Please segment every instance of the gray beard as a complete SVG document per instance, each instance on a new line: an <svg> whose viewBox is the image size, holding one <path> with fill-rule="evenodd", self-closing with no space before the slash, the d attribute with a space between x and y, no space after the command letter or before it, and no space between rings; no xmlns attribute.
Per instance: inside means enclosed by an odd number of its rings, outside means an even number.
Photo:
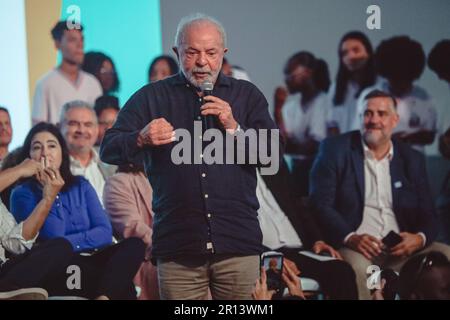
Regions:
<svg viewBox="0 0 450 320"><path fill-rule="evenodd" d="M367 133L363 133L363 138L367 145L371 145L375 146L379 145L383 142L385 137L384 135L380 136L381 137L377 139L372 135Z"/></svg>
<svg viewBox="0 0 450 320"><path fill-rule="evenodd" d="M203 82L201 83L198 82L192 74L187 74L183 69L182 71L183 73L186 78L189 82L190 83L197 88L200 89L201 86ZM218 73L216 74L212 74L209 78L210 81L215 84L216 81L218 77ZM204 81L207 79L203 80Z"/></svg>

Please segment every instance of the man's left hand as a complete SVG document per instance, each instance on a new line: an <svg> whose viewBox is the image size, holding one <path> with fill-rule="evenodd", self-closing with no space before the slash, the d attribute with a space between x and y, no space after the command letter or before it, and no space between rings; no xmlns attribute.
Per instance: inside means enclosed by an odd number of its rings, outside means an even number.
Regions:
<svg viewBox="0 0 450 320"><path fill-rule="evenodd" d="M418 234L414 234L406 232L403 232L399 234L403 239L400 243L395 246L391 248L390 252L392 256L400 257L404 258L409 256L418 250L422 248L424 244L422 236Z"/></svg>
<svg viewBox="0 0 450 320"><path fill-rule="evenodd" d="M331 256L339 260L343 260L342 256L334 248L322 241L318 241L314 243L313 248L313 252L316 254L318 254L324 251L328 252Z"/></svg>
<svg viewBox="0 0 450 320"><path fill-rule="evenodd" d="M201 108L201 114L205 116L206 115L212 115L217 116L220 123L225 130L233 131L237 129L238 124L234 118L232 112L230 105L225 101L221 100L221 99L214 96L207 96L203 98L206 102Z"/></svg>

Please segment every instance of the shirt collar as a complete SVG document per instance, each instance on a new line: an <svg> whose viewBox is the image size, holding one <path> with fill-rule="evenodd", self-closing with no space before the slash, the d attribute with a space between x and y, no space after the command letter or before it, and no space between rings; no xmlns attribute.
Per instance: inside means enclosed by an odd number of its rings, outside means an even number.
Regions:
<svg viewBox="0 0 450 320"><path fill-rule="evenodd" d="M361 138L361 142L363 147L364 157L367 159L375 159L375 158L372 151L369 148L362 137ZM384 158L381 160L387 159L390 161L392 161L394 154L394 150L392 140L390 143L390 147L388 152Z"/></svg>
<svg viewBox="0 0 450 320"><path fill-rule="evenodd" d="M94 164L98 164L100 161L99 155L98 154L94 148L91 148L91 154L92 156L88 166L94 163ZM82 167L80 161L76 159L71 155L70 156L70 160L71 166L73 166Z"/></svg>

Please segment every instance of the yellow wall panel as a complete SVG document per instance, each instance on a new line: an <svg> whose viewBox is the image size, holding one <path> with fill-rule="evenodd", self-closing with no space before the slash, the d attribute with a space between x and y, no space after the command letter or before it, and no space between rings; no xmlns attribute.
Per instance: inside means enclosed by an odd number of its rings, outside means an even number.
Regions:
<svg viewBox="0 0 450 320"><path fill-rule="evenodd" d="M50 32L52 28L59 19L61 14L61 8L62 4L61 0L25 0L26 22L29 80L30 99L32 102L36 82L41 76L55 66L57 59L57 53Z"/></svg>

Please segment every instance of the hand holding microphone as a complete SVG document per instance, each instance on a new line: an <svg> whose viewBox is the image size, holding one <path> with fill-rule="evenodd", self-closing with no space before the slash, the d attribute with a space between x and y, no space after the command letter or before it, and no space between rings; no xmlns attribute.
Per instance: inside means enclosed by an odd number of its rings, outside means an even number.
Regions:
<svg viewBox="0 0 450 320"><path fill-rule="evenodd" d="M206 100L204 98L207 96L212 96L212 90L213 92L214 85L211 80L207 79L200 85L200 88L203 94L202 103L202 105L206 104ZM202 125L204 129L205 130L213 128L215 128L215 119L214 115L209 114L204 116L202 112Z"/></svg>
<svg viewBox="0 0 450 320"><path fill-rule="evenodd" d="M238 128L238 124L234 118L232 112L230 105L225 101L217 97L211 95L212 93L213 85L210 80L205 80L201 86L200 86L204 95L203 97L204 103L201 109L201 114L204 119L203 121L203 125L206 125L206 129L214 128L214 117L216 117L223 128L228 131L234 131Z"/></svg>

